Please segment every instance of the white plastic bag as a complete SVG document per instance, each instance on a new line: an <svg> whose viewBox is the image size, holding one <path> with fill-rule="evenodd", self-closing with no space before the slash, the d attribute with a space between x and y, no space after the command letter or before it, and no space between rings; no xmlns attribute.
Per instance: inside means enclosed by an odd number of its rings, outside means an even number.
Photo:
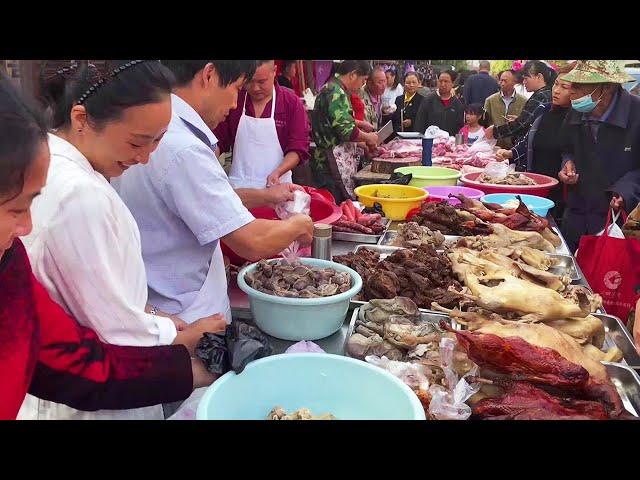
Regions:
<svg viewBox="0 0 640 480"><path fill-rule="evenodd" d="M465 420L469 418L472 412L470 407L465 403L467 399L479 391L480 386L477 384L470 384L466 381L466 377L475 375L477 371L477 366L473 367L462 379L458 380L458 376L453 367L453 359L456 342L453 338L442 337L440 344L440 349L441 363L448 388L443 387L439 385L433 385L428 389L432 397L429 407L429 414L439 420Z"/></svg>
<svg viewBox="0 0 640 480"><path fill-rule="evenodd" d="M608 235L611 237L624 239L625 237L622 229L618 226L617 221L619 217L619 213L611 209L612 222L608 230ZM601 230L596 236L600 236L604 234L605 229Z"/></svg>
<svg viewBox="0 0 640 480"><path fill-rule="evenodd" d="M275 209L277 216L281 219L285 220L296 214L304 214L309 215L311 198L305 191L297 190L293 192L294 197L293 200L276 205Z"/></svg>
<svg viewBox="0 0 640 480"><path fill-rule="evenodd" d="M207 389L207 387L200 387L202 388L195 389L192 393L183 403L174 414L170 416L167 420L195 420L197 408L203 396Z"/></svg>
<svg viewBox="0 0 640 480"><path fill-rule="evenodd" d="M365 356L365 361L381 368L387 371L401 380L407 385L414 390L420 390L426 392L429 390L429 381L427 375L427 368L423 365L412 363L389 360L386 356L380 357L373 355Z"/></svg>
<svg viewBox="0 0 640 480"><path fill-rule="evenodd" d="M468 149L468 153L471 154L482 152L492 153L497 141L494 139L490 139L482 138L473 143Z"/></svg>
<svg viewBox="0 0 640 480"><path fill-rule="evenodd" d="M292 345L286 349L285 353L326 353L322 348L313 342L309 341L303 340Z"/></svg>
<svg viewBox="0 0 640 480"><path fill-rule="evenodd" d="M430 138L436 139L437 138L449 139L449 133L445 131L434 125L431 125L425 130L424 137L425 138L429 139Z"/></svg>
<svg viewBox="0 0 640 480"><path fill-rule="evenodd" d="M487 164L483 172L490 177L496 179L502 179L506 178L509 173L515 172L515 164L510 164L502 162L491 162Z"/></svg>

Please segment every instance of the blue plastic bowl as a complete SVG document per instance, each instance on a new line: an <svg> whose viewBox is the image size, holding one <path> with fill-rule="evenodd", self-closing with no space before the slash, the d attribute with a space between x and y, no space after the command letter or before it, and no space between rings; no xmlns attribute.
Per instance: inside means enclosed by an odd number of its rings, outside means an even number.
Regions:
<svg viewBox="0 0 640 480"><path fill-rule="evenodd" d="M342 326L349 307L350 301L360 290L362 286L362 280L359 274L350 268L334 262L312 258L300 258L301 263L318 268L329 268L350 273L352 280L352 288L345 292L333 296L317 298L297 298L281 297L264 293L254 289L247 284L245 280L246 274L253 271L257 268L257 263L247 266L239 272L237 281L239 288L248 295L252 314L255 324L267 334L277 338L291 341L296 340L315 340L327 337L336 332Z"/></svg>
<svg viewBox="0 0 640 480"><path fill-rule="evenodd" d="M540 216L545 217L550 209L554 207L555 203L551 200L546 198L532 195L523 194L519 195L530 210ZM516 194L508 194L492 194L484 195L480 200L484 202L500 204L501 205L505 204L508 200L516 199Z"/></svg>
<svg viewBox="0 0 640 480"><path fill-rule="evenodd" d="M206 391L197 409L196 420L265 420L273 407L282 406L288 413L303 407L309 408L314 415L330 413L340 420L425 420L425 412L418 398L408 386L385 370L362 361L343 356L319 353L277 354L250 363L240 375L229 372L213 383Z"/></svg>

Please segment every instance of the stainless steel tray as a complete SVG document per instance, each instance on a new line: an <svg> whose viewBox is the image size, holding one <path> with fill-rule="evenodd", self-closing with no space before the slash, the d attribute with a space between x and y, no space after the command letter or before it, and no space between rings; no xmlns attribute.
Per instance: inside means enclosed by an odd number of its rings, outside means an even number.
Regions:
<svg viewBox="0 0 640 480"><path fill-rule="evenodd" d="M627 366L616 363L603 362L606 368L609 377L616 388L620 396L624 406L630 413L638 417L640 412L640 377L635 370Z"/></svg>
<svg viewBox="0 0 640 480"><path fill-rule="evenodd" d="M606 349L616 346L622 351L624 362L629 366L633 368L640 368L640 356L635 348L634 342L630 333L619 318L608 314L601 314L595 313L594 316L602 320L605 330L605 345Z"/></svg>
<svg viewBox="0 0 640 480"><path fill-rule="evenodd" d="M397 230L387 230L381 238L378 244L382 246L390 246L391 242L398 236ZM453 235L445 235L445 244L449 245L455 243L461 237ZM436 247L439 248L441 247Z"/></svg>
<svg viewBox="0 0 640 480"><path fill-rule="evenodd" d="M447 323L451 324L453 329L460 329L459 325L448 316L442 313L436 312L421 312L421 320L426 322L430 322L437 323L441 320L445 320ZM347 350L347 343L350 337L353 335L358 317L360 312L360 308L356 308L353 312L344 342L343 353L345 356L349 356Z"/></svg>
<svg viewBox="0 0 640 480"><path fill-rule="evenodd" d="M357 233L335 232L332 233L332 239L337 240L351 242L370 244L377 244L381 238L386 232L392 220L383 217L382 222L385 228L382 234L376 235L372 235L361 233Z"/></svg>
<svg viewBox="0 0 640 480"><path fill-rule="evenodd" d="M549 269L550 273L558 275L565 275L569 276L572 282L577 282L581 280L582 276L579 271L574 257L570 255L562 254L553 254L547 253L548 256L557 259L558 265Z"/></svg>

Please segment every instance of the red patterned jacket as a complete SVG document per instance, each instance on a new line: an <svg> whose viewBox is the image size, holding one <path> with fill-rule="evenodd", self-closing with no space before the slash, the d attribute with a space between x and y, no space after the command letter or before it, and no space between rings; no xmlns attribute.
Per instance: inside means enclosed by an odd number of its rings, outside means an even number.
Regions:
<svg viewBox="0 0 640 480"><path fill-rule="evenodd" d="M17 239L0 261L0 419L14 419L27 392L40 398L64 404L80 410L92 411L102 409L129 409L182 400L191 394L193 383L190 355L184 346L133 347L111 345L101 342L95 332L80 325L52 300L33 275L23 244Z"/></svg>

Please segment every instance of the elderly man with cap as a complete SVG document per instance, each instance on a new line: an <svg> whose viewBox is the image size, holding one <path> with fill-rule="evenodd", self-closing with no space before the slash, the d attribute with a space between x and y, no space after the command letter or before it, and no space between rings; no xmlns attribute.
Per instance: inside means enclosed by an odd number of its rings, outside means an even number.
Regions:
<svg viewBox="0 0 640 480"><path fill-rule="evenodd" d="M571 99L572 109L566 119L572 151L564 155L563 166L559 174L560 180L569 186L569 196L562 224L562 232L572 251L576 251L581 235L594 234L604 229L608 209L632 211L640 200L640 98L629 94L621 85L633 79L625 72L621 62L611 60L580 60L573 70L558 78L571 83Z"/></svg>

